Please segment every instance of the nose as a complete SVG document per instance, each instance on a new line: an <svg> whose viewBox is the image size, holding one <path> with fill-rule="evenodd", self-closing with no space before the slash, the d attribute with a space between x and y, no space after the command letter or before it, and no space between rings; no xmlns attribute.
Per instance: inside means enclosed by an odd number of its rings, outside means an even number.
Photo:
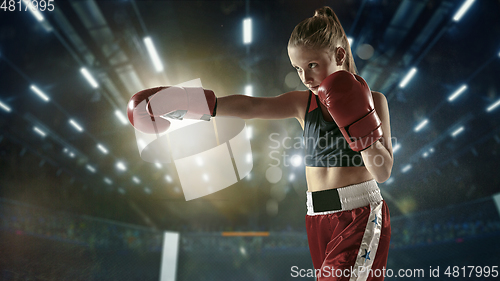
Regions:
<svg viewBox="0 0 500 281"><path fill-rule="evenodd" d="M303 71L301 77L302 82L306 85L308 85L312 84L313 80L313 79L310 72L308 71Z"/></svg>

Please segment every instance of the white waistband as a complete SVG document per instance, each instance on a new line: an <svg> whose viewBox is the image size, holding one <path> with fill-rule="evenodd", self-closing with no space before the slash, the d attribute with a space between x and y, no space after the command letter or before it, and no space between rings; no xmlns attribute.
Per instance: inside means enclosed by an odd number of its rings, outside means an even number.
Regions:
<svg viewBox="0 0 500 281"><path fill-rule="evenodd" d="M337 189L339 196L340 201L342 208L341 210L337 210L321 212L314 212L312 196L312 192L306 191L307 201L306 200L307 211L307 215L321 215L334 213L353 209L369 205L371 203L377 203L383 200L381 195L380 190L375 180L370 180L362 183L351 185Z"/></svg>

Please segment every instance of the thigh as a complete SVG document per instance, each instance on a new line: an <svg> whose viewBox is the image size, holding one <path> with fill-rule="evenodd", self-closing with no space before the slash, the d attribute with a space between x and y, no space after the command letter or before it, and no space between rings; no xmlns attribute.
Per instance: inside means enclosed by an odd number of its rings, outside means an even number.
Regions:
<svg viewBox="0 0 500 281"><path fill-rule="evenodd" d="M382 269L386 267L390 238L390 217L388 208L384 200L377 204L355 209L351 211L352 220L348 225L341 223L349 220L345 218L337 223L338 227L332 234L332 238L326 247L326 254L321 267L323 275L317 279L321 281L327 280L332 281L362 280L375 281L383 280Z"/></svg>
<svg viewBox="0 0 500 281"><path fill-rule="evenodd" d="M325 249L326 253L325 257L321 265L322 275L318 280L349 280L353 268L357 259L369 217L370 211L370 206L366 206L349 211L342 212L343 214L337 217L333 217L331 224L336 227L333 232L330 240Z"/></svg>
<svg viewBox="0 0 500 281"><path fill-rule="evenodd" d="M309 247L313 264L315 269L325 269L321 268L326 265L343 264L350 261L356 256L368 217L370 206L366 206L352 210L323 215L306 216L306 224ZM325 264L328 256L329 263Z"/></svg>

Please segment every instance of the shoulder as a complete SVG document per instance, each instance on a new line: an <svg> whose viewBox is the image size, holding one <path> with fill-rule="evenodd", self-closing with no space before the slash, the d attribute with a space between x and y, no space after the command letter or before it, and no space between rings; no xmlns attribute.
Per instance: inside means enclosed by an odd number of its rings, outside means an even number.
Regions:
<svg viewBox="0 0 500 281"><path fill-rule="evenodd" d="M294 97L299 99L303 98L307 99L309 95L309 91L308 90L304 90L300 91L298 90L296 91L291 91L283 94L281 95L286 95L290 97Z"/></svg>
<svg viewBox="0 0 500 281"><path fill-rule="evenodd" d="M304 123L304 120L308 103L310 92L306 90L304 91L293 91L282 94L282 96L286 96L287 104L295 109L295 118L298 120L302 127L303 127ZM314 98L314 94L312 94L313 96Z"/></svg>
<svg viewBox="0 0 500 281"><path fill-rule="evenodd" d="M373 99L375 100L376 99L379 101L385 101L387 104L387 100L385 96L385 95L380 92L376 91L371 91Z"/></svg>
<svg viewBox="0 0 500 281"><path fill-rule="evenodd" d="M381 120L389 120L389 111L387 99L384 94L381 93L376 91L372 91L372 95L375 109Z"/></svg>
<svg viewBox="0 0 500 281"><path fill-rule="evenodd" d="M373 100L376 108L388 108L388 104L387 99L385 95L379 92L375 91L371 91Z"/></svg>
<svg viewBox="0 0 500 281"><path fill-rule="evenodd" d="M295 100L299 107L303 105L304 107L308 105L307 104L310 94L313 98L315 95L311 93L307 90L303 90L305 91L295 91L291 92Z"/></svg>
<svg viewBox="0 0 500 281"><path fill-rule="evenodd" d="M303 114L307 105L308 96L306 91L291 91L272 97L253 97L250 99L251 103L251 107L255 114L253 114L253 118L272 119L296 118L298 119L303 118Z"/></svg>
<svg viewBox="0 0 500 281"><path fill-rule="evenodd" d="M307 106L307 102L309 97L309 91L292 91L279 95L280 99L284 102L286 102L286 105L295 105L296 107Z"/></svg>

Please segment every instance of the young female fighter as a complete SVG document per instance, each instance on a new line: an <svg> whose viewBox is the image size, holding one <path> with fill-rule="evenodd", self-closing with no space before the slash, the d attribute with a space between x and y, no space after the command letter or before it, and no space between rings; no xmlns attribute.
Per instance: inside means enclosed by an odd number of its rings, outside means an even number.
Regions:
<svg viewBox="0 0 500 281"><path fill-rule="evenodd" d="M190 102L189 107L180 106L177 97L161 91L164 87L144 90L133 96L129 105L129 119L137 129L151 132L167 130L170 122L158 116L165 116L175 118L193 116L197 119L205 119L211 116L235 116L245 119L259 118L264 119L296 118L304 130L307 191L307 207L306 224L310 253L319 280L383 280L383 273L387 260L390 237L390 219L388 207L382 198L377 184L389 179L393 162L388 106L385 96L378 92L372 92L361 77L357 76L354 61L346 35L337 17L331 8L325 7L317 10L314 16L303 21L295 27L288 43L288 53L292 65L309 91L293 91L274 97L264 98L235 95L217 98L211 90L205 90L198 95L186 91L186 95ZM208 104L208 110L195 108L193 101L198 99L202 105ZM154 128L150 125L152 117L156 122ZM146 102L146 107L137 104Z"/></svg>

